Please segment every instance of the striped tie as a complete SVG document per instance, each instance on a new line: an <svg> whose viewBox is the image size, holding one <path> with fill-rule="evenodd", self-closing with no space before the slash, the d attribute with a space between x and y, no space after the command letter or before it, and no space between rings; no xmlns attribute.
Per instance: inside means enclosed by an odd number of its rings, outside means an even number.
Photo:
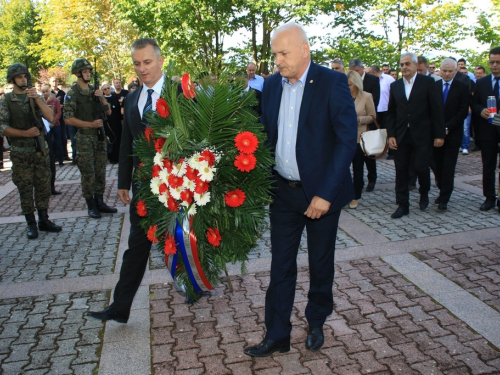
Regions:
<svg viewBox="0 0 500 375"><path fill-rule="evenodd" d="M142 122L144 126L146 126L148 122L147 123L146 117L146 113L152 109L152 93L155 91L152 89L148 89L147 92L148 92L147 99L145 105L143 109Z"/></svg>

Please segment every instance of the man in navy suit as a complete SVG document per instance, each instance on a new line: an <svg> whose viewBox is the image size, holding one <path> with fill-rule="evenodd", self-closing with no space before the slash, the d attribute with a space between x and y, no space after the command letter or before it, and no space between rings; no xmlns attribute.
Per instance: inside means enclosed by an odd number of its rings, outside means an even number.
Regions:
<svg viewBox="0 0 500 375"><path fill-rule="evenodd" d="M118 193L121 200L126 205L130 204L130 219L131 225L128 243L129 249L124 253L119 280L115 288L113 303L103 311L97 312L88 312L89 316L103 321L114 320L120 323L127 323L133 299L140 285L147 266L151 245L143 228L139 226L140 218L137 213L136 205L130 198L129 191L132 185L133 197L137 192L136 184L132 183L133 169L139 166L139 158L133 156L134 140L144 132L145 126L142 120L144 109L148 108L148 95L151 95L151 109L155 110L156 102L161 95L165 79L162 70L164 59L161 55L160 49L155 39L143 38L135 41L132 46L132 58L135 71L143 85L127 95L124 110L124 118L121 142L118 176Z"/></svg>
<svg viewBox="0 0 500 375"><path fill-rule="evenodd" d="M307 229L310 276L310 286L305 314L309 325L305 348L312 351L318 351L324 343L323 324L333 310L333 287L335 242L341 208L353 198L353 191L350 166L356 148L357 120L353 102L345 75L314 64L310 58L310 48L306 34L300 25L289 23L276 29L271 40L271 47L280 75L276 74L266 79L263 91L261 120L268 135L268 143L274 152L276 164L273 171L276 181L275 196L270 211L272 256L270 284L266 295L265 322L267 331L262 343L245 349L245 354L255 357L266 357L275 352L286 352L290 350L291 316L294 301L297 273L296 257L303 229Z"/></svg>
<svg viewBox="0 0 500 375"><path fill-rule="evenodd" d="M459 148L461 144L463 135L463 123L468 114L468 110L471 98L469 87L466 83L455 79L457 71L457 63L454 59L448 58L441 62L440 68L442 80L437 81L436 83L443 93L444 110L446 134L445 142L443 146L434 148L435 169L437 184L440 190L440 194L435 203L439 205L438 210L443 211L447 209L447 205L453 190L455 170L458 157Z"/></svg>
<svg viewBox="0 0 500 375"><path fill-rule="evenodd" d="M488 122L489 114L487 106L487 100L489 96L495 96L497 101L497 108L498 108L500 72L500 46L491 50L489 56L489 62L491 74L482 78L477 81L472 102L472 110L478 120L476 139L480 141L481 147L481 153L483 168L483 194L486 199L479 209L486 212L495 206L496 198L497 193L495 189L495 172L497 167L498 153L498 144L500 141L500 129ZM500 203L498 201L496 205L500 207Z"/></svg>
<svg viewBox="0 0 500 375"><path fill-rule="evenodd" d="M417 56L413 53L405 53L401 55L400 64L403 78L392 83L390 93L387 117L387 129L390 149L397 150L394 157L396 170L396 201L399 208L390 216L397 219L409 214L409 170L413 154L415 170L419 179L420 185L419 190L420 194L419 209L424 211L429 204L428 193L430 189L430 158L433 143L435 147L441 147L444 143L445 133L442 92L438 89L434 79L425 75L417 74Z"/></svg>

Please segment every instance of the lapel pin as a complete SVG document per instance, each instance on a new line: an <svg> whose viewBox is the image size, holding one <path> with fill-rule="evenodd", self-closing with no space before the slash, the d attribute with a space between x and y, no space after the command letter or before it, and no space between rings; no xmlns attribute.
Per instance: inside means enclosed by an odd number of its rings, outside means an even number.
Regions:
<svg viewBox="0 0 500 375"><path fill-rule="evenodd" d="M314 81L312 80L310 80L311 85Z"/></svg>

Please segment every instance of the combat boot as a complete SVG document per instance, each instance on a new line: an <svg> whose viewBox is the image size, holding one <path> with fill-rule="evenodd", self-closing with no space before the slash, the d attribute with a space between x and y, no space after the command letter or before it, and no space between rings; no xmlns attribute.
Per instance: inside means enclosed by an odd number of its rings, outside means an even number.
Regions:
<svg viewBox="0 0 500 375"><path fill-rule="evenodd" d="M101 215L99 211L96 206L93 198L86 198L86 202L88 207L88 215L92 218L101 218Z"/></svg>
<svg viewBox="0 0 500 375"><path fill-rule="evenodd" d="M38 227L40 231L53 232L60 232L62 229L62 227L57 225L50 221L48 216L47 209L40 209L39 208L38 213L39 218Z"/></svg>
<svg viewBox="0 0 500 375"><path fill-rule="evenodd" d="M28 239L34 239L38 238L38 232L36 220L34 213L32 211L32 213L25 215L26 220L28 224L28 228L27 235Z"/></svg>
<svg viewBox="0 0 500 375"><path fill-rule="evenodd" d="M94 199L95 205L100 212L107 213L116 213L117 211L117 209L112 207L110 207L104 203L103 199L103 195L94 195Z"/></svg>

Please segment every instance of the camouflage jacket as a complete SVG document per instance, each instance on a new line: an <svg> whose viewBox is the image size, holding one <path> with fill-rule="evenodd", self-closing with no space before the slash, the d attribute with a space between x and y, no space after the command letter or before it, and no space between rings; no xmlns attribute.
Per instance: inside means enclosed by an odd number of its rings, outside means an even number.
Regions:
<svg viewBox="0 0 500 375"><path fill-rule="evenodd" d="M4 135L5 130L9 127L11 127L11 116L8 105L6 101L10 99L12 103L18 102L22 110L25 114L29 114L31 110L29 102L29 99L26 94L25 97L24 102L21 102L21 100L14 92L10 92L12 93L7 94L0 98L0 137ZM29 128L30 126L25 127Z"/></svg>
<svg viewBox="0 0 500 375"><path fill-rule="evenodd" d="M94 89L93 85L89 84L89 86L87 90L82 89L78 83L74 83L71 87L66 94L64 101L64 119L71 118L76 118L85 121L93 121L93 103L94 99L93 95ZM109 108L108 105L103 106L103 110L107 110ZM83 100L86 96L89 100ZM75 94L76 89L79 91ZM80 103L78 98L78 97L80 98Z"/></svg>

